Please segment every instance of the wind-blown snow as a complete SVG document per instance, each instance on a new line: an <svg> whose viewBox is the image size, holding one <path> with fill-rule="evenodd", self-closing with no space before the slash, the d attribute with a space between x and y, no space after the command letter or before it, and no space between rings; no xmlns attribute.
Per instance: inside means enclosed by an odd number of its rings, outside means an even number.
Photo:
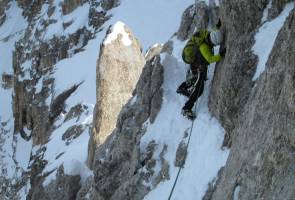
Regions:
<svg viewBox="0 0 295 200"><path fill-rule="evenodd" d="M14 43L19 40L23 33L23 29L27 27L27 23L23 16L22 15L22 10L17 6L17 2L13 1L10 3L10 7L6 12L6 19L4 23L0 26L0 53L1 57L0 62L0 75L4 72L8 73L12 73L13 69L12 68L12 53L14 49Z"/></svg>
<svg viewBox="0 0 295 200"><path fill-rule="evenodd" d="M128 34L125 30L125 24L123 22L119 21L120 22L115 23L113 27L112 28L110 35L109 33L108 35L104 42L105 45L112 43L112 41L116 40L119 35L119 33L122 37L121 40L125 46L130 46L132 43L131 39L130 39Z"/></svg>
<svg viewBox="0 0 295 200"><path fill-rule="evenodd" d="M197 109L197 118L194 123L191 140L188 149L188 154L185 165L180 174L172 199L201 200L207 188L209 182L215 178L220 168L225 165L229 152L228 150L221 150L222 143L224 135L224 130L215 118L211 116L208 110L208 98L210 87L210 83L212 79L214 70L214 65L209 66L209 79L206 84L204 93L200 99ZM164 75L164 86L163 84L164 94L161 110L153 124L147 123L147 131L141 141L141 151L144 151L148 143L153 140L158 144L155 159L160 163L159 153L165 144L169 145L165 158L168 162L170 166L170 180L161 183L145 197L145 200L151 200L160 198L167 199L171 190L177 174L178 168L174 166L174 162L177 148L179 144L182 140L186 131L191 127L192 123L180 114L181 109L185 102L185 98L175 93L177 87L185 78L185 68L184 64L173 57L167 55L162 57L165 70ZM183 45L178 41L174 40L176 49L174 49L175 57L180 57L179 53Z"/></svg>
<svg viewBox="0 0 295 200"><path fill-rule="evenodd" d="M159 156L163 145L168 144L168 152L165 156L170 165L170 180L162 183L145 198L148 199L157 199L161 195L169 195L167 193L171 188L178 169L174 167L175 152L179 143L183 138L184 132L192 123L181 116L180 111L185 99L175 93L177 86L185 78L185 70L182 62L176 61L181 59L181 50L184 44L178 40L174 40L174 55L177 59L167 56L164 62L165 68L171 67L171 70L166 70L164 87L165 91L163 106L154 124L148 124L148 131L142 140L141 147L143 150L150 140L155 140L159 145L155 156ZM224 165L229 151L222 151L219 149L222 143L224 133L222 127L218 124L217 120L210 116L207 106L207 99L209 88L207 83L205 96L200 105L199 117L195 124L191 145L188 150L188 156L185 168L181 174L177 189L173 198L177 198L185 192L187 199L191 199L193 193L197 192L197 196L201 198L205 191L209 182L216 176L220 167ZM108 36L107 43L117 38L117 33L122 31L123 22L127 25L139 39L145 50L156 43L163 43L167 41L179 26L182 12L195 1L169 1L169 4L164 1L156 1L148 2L140 0L132 1L122 1L121 5L110 12L114 15L105 25L105 27L115 24L114 28L118 29ZM74 105L79 102L83 102L89 104L95 104L95 77L96 63L99 53L99 45L106 33L105 29L97 35L96 39L89 41L88 45L84 47L85 51L75 55L71 58L60 61L56 66L55 78L57 83L56 89L60 92L74 84L84 81L75 94L66 102L70 105ZM51 160L59 153L63 151L68 152L61 140L61 135L69 125L64 125L54 133L48 146L52 146L56 143L61 145L61 150L54 152L49 149L47 154ZM78 170L69 168L74 165L69 153L69 156L62 157L47 166L46 171L49 171L57 167L63 162L65 167L65 172ZM85 155L79 155L85 158L87 145L80 143L79 145L83 150ZM56 171L46 180L45 184L54 178ZM159 157L158 159L156 170L160 170ZM78 163L84 170L81 159ZM198 184L194 184L196 179L200 180ZM63 76L69 73L70 71L70 76ZM84 137L85 132L79 137Z"/></svg>
<svg viewBox="0 0 295 200"><path fill-rule="evenodd" d="M27 142L22 141L15 143L13 136L14 122L12 108L12 89L5 89L0 86L0 97L1 101L0 106L0 123L7 122L4 126L0 125L0 128L3 129L0 138L1 147L0 156L0 176L4 176L11 179L21 175L17 172L23 168L21 167L27 168L28 155L29 155L28 151L30 144L27 147ZM12 59L14 48L14 44L23 36L24 30L28 25L26 21L22 15L22 10L17 6L17 2L11 1L9 8L6 12L6 19L4 23L0 26L0 56L1 54L0 63L0 76L4 73L13 74ZM28 148L22 152L18 152L15 156L14 151L14 146L20 147L18 146L23 145ZM17 161L21 165L17 167ZM1 78L0 84L2 84L2 80Z"/></svg>
<svg viewBox="0 0 295 200"><path fill-rule="evenodd" d="M150 2L139 0L134 0L130 1L122 1L121 5L112 11L113 16L105 25L106 28L110 25L115 24L115 33L122 32L123 22L126 23L140 40L140 41L146 48L158 42L165 42L176 30L180 22L181 14L188 5L193 3L194 1L190 0L182 1L173 0L168 3L164 1L156 1ZM99 45L105 36L106 30L105 28L104 30L97 34L96 39L89 41L88 45L83 48L86 50L75 55L71 58L60 61L56 66L56 71L54 76L57 84L56 87L57 93L61 92L75 84L79 83L83 81L83 83L73 95L68 99L67 104L72 105L82 102L86 104L95 105L96 63L99 53ZM58 134L60 135L67 129L63 128L57 130ZM116 37L116 34L110 36L108 43ZM82 149L87 149L87 143L84 143L84 145L80 145ZM129 45L128 39L126 39L124 44ZM48 170L52 169L59 164L55 164ZM69 76L65 76L65 74L70 74ZM147 12L151 12L148 15ZM88 153L83 150L87 154Z"/></svg>
<svg viewBox="0 0 295 200"><path fill-rule="evenodd" d="M72 12L67 15L63 15L61 9L59 5L60 0L56 0L55 3L57 8L59 8L60 9L55 9L55 11L52 16L46 18L53 20L56 20L56 23L54 23L48 26L45 33L44 38L45 39L49 40L50 39L54 36L59 36L66 35L74 33L79 29L84 27L84 26L88 27L89 10L90 6L89 3L86 3L76 9ZM68 27L64 29L63 23L64 25L66 23L71 23ZM48 13L44 13L45 16ZM44 6L47 7L46 3Z"/></svg>
<svg viewBox="0 0 295 200"><path fill-rule="evenodd" d="M56 178L56 170L61 164L63 164L65 173L71 175L80 175L82 180L81 181L85 181L88 176L92 174L85 164L87 158L89 135L89 128L88 124L92 123L92 116L85 113L80 118L77 122L75 118L63 124L63 126L52 133L50 140L46 145L46 151L43 158L49 161L44 170L44 173L49 172L55 170L54 172L47 176L43 184L46 185ZM69 143L62 139L62 137L66 130L76 124L81 124L84 126L84 130L81 135L74 139ZM92 113L93 106L89 112ZM64 119L65 118L61 118L61 124Z"/></svg>
<svg viewBox="0 0 295 200"><path fill-rule="evenodd" d="M32 140L28 141L25 141L19 134L15 137L17 137L17 140L15 157L20 167L21 166L24 170L28 170L27 169L29 165L31 153L32 147ZM26 129L25 128L26 133L28 133L30 132Z"/></svg>
<svg viewBox="0 0 295 200"><path fill-rule="evenodd" d="M123 22L127 25L139 39L145 50L155 43L167 41L179 26L182 13L188 5L193 4L194 0L186 0L182 1L176 0L166 1L154 0L150 1L136 0L123 0L120 6L110 11L113 17L105 23L103 30L97 34L95 39L89 41L87 45L83 47L84 51L74 55L70 58L62 60L56 64L54 76L56 85L55 84L56 93L58 94L76 84L83 82L74 94L73 93L66 103L72 106L81 103L94 107L96 99L96 62L98 58L100 44L105 37L107 29L110 25L114 25L114 34L109 35L107 42L110 42L117 37L117 33L123 33ZM47 144L48 148L46 152L47 159L52 162L47 166L45 171L49 171L56 168L63 162L66 173L78 173L77 168L71 169L74 164L78 162L80 167L76 166L82 171L85 170L86 166L81 164L87 156L88 140L89 136L87 130L78 138L74 140L80 140L73 144L73 148L79 146L74 152L76 153L71 153L72 149L69 147L65 147L61 137L64 132L71 125L64 124L52 134L51 141ZM46 38L48 39L55 34L64 34L56 25L49 26ZM79 17L83 13L89 13L84 9L70 14L71 18ZM127 34L123 34L123 41L126 45L130 45L130 40ZM56 171L49 176L44 184L48 183L55 178ZM62 152L66 152L58 160L54 160L55 156ZM61 146L59 150L55 149L58 144ZM54 17L58 19L59 13L56 13ZM87 114L92 117L92 110ZM81 176L90 175L86 169L86 175ZM84 3L83 7L87 6ZM79 149L80 153L77 152Z"/></svg>
<svg viewBox="0 0 295 200"><path fill-rule="evenodd" d="M178 29L183 11L190 5L194 3L194 0L152 0L148 1L140 0L122 0L120 6L109 11L112 16L102 27L102 31L97 33L95 38L89 41L87 45L83 47L84 51L74 54L69 58L61 60L56 64L54 73L56 94L60 93L74 85L83 82L76 91L66 102L68 106L66 110L79 103L89 106L89 110L81 116L79 120L73 119L63 124L63 116L56 124L59 128L53 132L48 143L44 145L46 149L44 159L48 160L44 173L57 169L62 163L66 174L74 175L79 174L82 178L82 183L91 173L85 164L87 156L89 133L89 125L92 121L93 108L96 100L96 63L98 58L100 45L104 38L108 27L115 24L113 34L108 36L107 43L117 38L118 33L122 33L124 23L128 26L139 40L145 51L156 43L165 43L174 33ZM160 171L159 155L164 145L168 144L168 150L165 158L170 164L170 181L161 182L145 199L156 199L168 196L177 172L178 168L174 167L175 152L184 135L184 131L191 126L191 122L180 115L181 108L185 102L185 98L180 96L175 93L176 88L185 77L185 67L181 61L181 50L184 44L174 39L174 57L162 55L165 74L163 106L154 124L147 123L147 132L140 143L143 151L150 140L155 140L158 145L155 156L158 160L156 170ZM198 118L195 122L185 167L181 173L172 199L200 199L207 188L207 184L216 176L220 167L224 165L228 155L228 150L222 151L220 147L223 139L224 130L217 121L209 113L207 104L210 81L207 81L205 92L199 103L198 112ZM48 40L55 36L66 36L85 26L89 29L88 25L89 5L87 2L64 17L60 9L61 0L55 0L56 9L50 19L58 20L46 28L43 39ZM12 54L14 43L22 36L18 32L6 42L0 41L0 50L7 59L0 59L1 72L12 72ZM0 28L0 32L11 26L11 33L21 30L28 25L21 15L21 11L14 3L7 14L19 16L14 25L12 21L7 21ZM22 167L27 167L30 153L31 143L18 138L16 158ZM11 90L3 90L0 86L1 102L1 111L2 121L12 118L11 103ZM82 123L85 129L82 134L67 145L62 136L69 127ZM12 161L12 148L12 137L7 137L7 157L5 162L10 163L10 172L15 171L15 166ZM39 17L49 18L47 14L48 4L44 4ZM45 185L55 178L56 170L46 178ZM126 45L130 45L130 38L123 32L123 41ZM44 79L40 79L36 87L37 91L41 91ZM44 28L41 22L34 27L36 31ZM30 70L30 61L23 64L25 70ZM43 146L34 146L33 155L37 150ZM70 25L64 29L63 24L72 21ZM213 67L211 67L210 80L212 79ZM24 152L20 152L20 148L26 148ZM30 77L25 76L20 78L25 79ZM9 126L14 127L11 121ZM5 113L2 117L2 109Z"/></svg>
<svg viewBox="0 0 295 200"><path fill-rule="evenodd" d="M255 41L256 41L252 49L255 55L257 55L259 59L256 71L252 79L254 81L263 73L266 67L266 64L275 42L276 38L286 19L291 11L294 7L294 2L290 3L288 3L278 17L269 22L264 23L259 29L256 35L255 36Z"/></svg>

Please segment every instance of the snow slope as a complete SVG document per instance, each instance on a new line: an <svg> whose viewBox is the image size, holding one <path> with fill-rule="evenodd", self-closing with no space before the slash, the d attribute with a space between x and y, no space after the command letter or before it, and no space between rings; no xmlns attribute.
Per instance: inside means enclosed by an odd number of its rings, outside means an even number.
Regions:
<svg viewBox="0 0 295 200"><path fill-rule="evenodd" d="M67 104L72 106L81 103L91 108L93 108L96 100L96 62L98 58L100 44L104 38L108 27L120 21L129 26L142 45L144 50L146 50L155 43L166 42L177 29L180 23L182 13L189 5L195 2L192 0L171 0L168 2L165 0L142 1L144 0L122 0L120 6L111 10L112 18L103 25L104 29L96 35L95 39L89 41L87 45L84 47L84 51L74 55L70 58L62 60L56 64L54 76L56 83L55 87L57 94L69 88L74 84L83 83L71 97L67 100ZM87 131L77 138L78 142L71 143L67 148L61 136L67 128L78 123L73 121L63 125L54 132L49 143L45 145L49 150L55 144L59 144L59 150L49 151L46 152L46 158L51 158L50 163L46 168L44 172L57 168L60 164L64 163L65 171L73 174L79 174L84 178L86 173L73 169L71 162L80 163L76 166L84 166L81 168L87 168L84 164L87 157L88 140L89 136ZM85 9L78 9L69 15L71 19L79 18L79 16L84 16L88 14L89 10ZM58 27L51 25L52 28L48 29L45 38L49 39L55 35L60 34L69 34L67 33L56 32ZM93 116L92 109L91 109L87 116L83 116L79 121L89 121L89 116ZM47 177L45 184L55 178L55 172ZM79 144L79 153L76 149L74 153L66 153ZM58 13L53 15L57 19L63 21L66 19L61 17ZM53 158L63 153L63 155L57 159ZM84 23L80 20L79 25ZM87 7L84 3L83 8ZM86 175L92 174L87 172ZM84 24L87 24L85 19ZM67 109L71 107L69 105Z"/></svg>
<svg viewBox="0 0 295 200"><path fill-rule="evenodd" d="M0 152L0 176L4 176L11 179L20 176L21 171L27 169L29 161L31 148L31 141L27 142L20 139L15 142L12 135L14 126L13 114L12 109L12 95L13 93L12 89L5 89L0 86L0 97L1 101L0 106L0 123L7 122L5 126L0 125L0 128L5 130L4 133L0 137L1 142L3 142L1 151ZM20 39L23 35L23 31L28 25L26 21L22 15L22 10L18 7L16 2L12 1L9 6L9 8L6 12L6 21L0 27L0 75L4 73L13 74L12 59L14 48L14 43ZM2 77L1 79L1 85L2 83ZM20 151L21 147L23 149Z"/></svg>
<svg viewBox="0 0 295 200"><path fill-rule="evenodd" d="M197 200L202 198L205 193L209 182L215 178L220 168L225 165L229 152L228 150L221 150L222 143L224 135L224 130L215 118L211 116L208 110L208 97L210 89L210 85L213 75L215 65L213 63L209 68L208 78L203 95L200 98L197 107L197 118L193 125L192 133L185 165L180 174L172 199L184 199L189 200L193 199ZM162 55L162 63L164 66L164 86L163 84L164 93L163 102L161 110L153 124L148 124L147 131L141 141L141 149L143 152L148 143L154 140L158 144L157 149L158 150L154 157L157 161L158 166L161 161L159 155L164 145L168 145L167 153L164 158L169 162L169 167L170 180L161 183L145 197L145 200L161 199L167 199L171 190L179 168L174 166L174 162L177 148L179 144L184 138L185 132L189 131L192 125L191 121L183 117L180 113L182 107L187 99L175 93L177 87L185 78L186 67L182 61L180 52L184 44L174 39L174 48L173 57L168 55ZM183 140L187 142L188 138Z"/></svg>
<svg viewBox="0 0 295 200"><path fill-rule="evenodd" d="M182 13L187 7L195 2L194 0L152 0L148 1L140 0L122 0L121 5L111 10L112 18L104 24L102 31L97 33L96 37L85 46L83 51L61 61L56 64L53 76L56 80L55 90L57 94L82 81L83 83L69 99L67 110L72 106L81 103L89 107L89 111L77 121L71 120L66 123L62 123L63 117L56 123L61 127L53 132L49 142L45 145L47 149L44 156L49 162L44 172L53 170L63 163L65 168L65 172L72 175L79 174L84 178L91 174L84 164L87 156L88 140L88 128L77 138L71 143L67 145L62 139L62 135L68 127L77 124L89 124L92 120L93 108L95 103L96 63L99 53L99 46L105 35L108 27L118 21L122 21L129 26L141 43L145 51L156 43L165 43L179 27ZM204 193L208 184L217 174L220 167L224 165L228 154L228 150L223 151L219 149L221 145L224 132L216 119L212 118L208 110L207 104L210 81L207 81L206 88L198 107L198 118L194 124L192 136L185 167L180 175L173 199L200 199ZM174 56L162 55L165 72L164 95L163 106L156 120L152 125L147 122L147 132L141 142L141 149L153 138L159 144L158 151L155 155L157 160L161 149L164 144L168 144L168 151L164 158L170 163L170 180L161 183L144 199L158 199L159 195L165 198L169 196L168 192L172 187L178 168L174 167L175 154L178 144L182 141L185 131L191 126L191 122L180 115L180 110L186 99L175 93L177 86L184 79L186 70L184 65L181 61L181 50L184 44L174 39ZM87 3L67 16L62 16L58 8L51 17L57 20L57 24L53 24L47 27L44 39L48 40L54 36L68 35L83 26L87 26L87 18L89 5ZM8 54L4 65L0 59L1 73L5 71L12 72L12 51L13 43L19 39L13 37L7 42L0 41L0 51ZM5 110L11 107L11 91L0 89L1 101L5 98L5 104L1 104L1 113L2 119L8 119L12 117L11 109ZM7 22L11 28L11 34L23 29L27 26L25 19L21 18L20 9L14 4L11 9L16 9L11 11L17 13L18 18ZM17 151L17 156L13 157L25 168L28 163L28 155L31 151L31 141L27 142L18 139L20 145L27 149L23 152ZM74 20L73 24L65 31L61 28L62 22L66 22ZM44 4L40 16L46 17L48 5ZM54 172L46 180L45 185L56 176ZM215 66L211 66L209 76L211 80ZM3 24L0 29L0 38L8 36L2 32ZM32 153L36 153L40 146L34 146ZM13 156L8 153L6 158L12 160ZM61 0L54 0L54 4L59 5ZM6 142L11 142L13 137L7 137ZM8 144L8 149L18 145ZM42 86L42 80L38 85L39 90ZM42 26L36 23L36 30ZM11 161L4 161L8 163L14 163ZM11 173L16 170L12 168Z"/></svg>

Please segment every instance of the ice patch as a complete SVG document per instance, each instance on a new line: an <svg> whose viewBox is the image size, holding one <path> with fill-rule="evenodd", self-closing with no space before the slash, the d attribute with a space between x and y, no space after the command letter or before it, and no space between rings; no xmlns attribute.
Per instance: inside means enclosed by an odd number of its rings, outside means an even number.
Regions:
<svg viewBox="0 0 295 200"><path fill-rule="evenodd" d="M255 41L256 41L253 47L252 48L253 53L258 56L258 62L256 71L252 79L254 82L265 70L267 61L271 52L277 36L285 21L291 11L294 7L294 2L290 3L288 3L278 17L269 22L264 23L259 29L256 35L255 36Z"/></svg>
<svg viewBox="0 0 295 200"><path fill-rule="evenodd" d="M112 41L116 40L119 34L121 34L122 37L121 40L125 46L129 46L133 43L132 42L129 36L129 35L125 30L125 24L123 22L119 21L113 25L110 35L109 33L108 35L104 42L104 45L107 45L112 43Z"/></svg>
<svg viewBox="0 0 295 200"><path fill-rule="evenodd" d="M237 187L236 185L233 196L233 200L239 200L239 196L238 198L240 191L240 186L238 185Z"/></svg>

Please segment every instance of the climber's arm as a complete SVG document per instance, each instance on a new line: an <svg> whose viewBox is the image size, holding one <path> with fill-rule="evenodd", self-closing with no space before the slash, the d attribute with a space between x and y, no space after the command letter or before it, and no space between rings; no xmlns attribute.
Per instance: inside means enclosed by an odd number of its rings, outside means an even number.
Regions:
<svg viewBox="0 0 295 200"><path fill-rule="evenodd" d="M211 50L211 48L207 45L209 44L204 43L200 45L200 48L199 48L202 55L206 60L207 62L211 64L212 63L217 62L221 60L221 56L219 55L214 55Z"/></svg>

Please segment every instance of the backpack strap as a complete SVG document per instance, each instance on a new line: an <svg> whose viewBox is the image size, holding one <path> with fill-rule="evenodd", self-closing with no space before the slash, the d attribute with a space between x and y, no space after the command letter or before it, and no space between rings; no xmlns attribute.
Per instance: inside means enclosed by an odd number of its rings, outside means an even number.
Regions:
<svg viewBox="0 0 295 200"><path fill-rule="evenodd" d="M206 63L200 52L199 48L202 43L207 42L207 39L209 35L209 32L206 30L200 30L196 32L186 44L183 50L182 54L182 58L185 63L190 64L196 63L195 66L199 61L202 64Z"/></svg>

